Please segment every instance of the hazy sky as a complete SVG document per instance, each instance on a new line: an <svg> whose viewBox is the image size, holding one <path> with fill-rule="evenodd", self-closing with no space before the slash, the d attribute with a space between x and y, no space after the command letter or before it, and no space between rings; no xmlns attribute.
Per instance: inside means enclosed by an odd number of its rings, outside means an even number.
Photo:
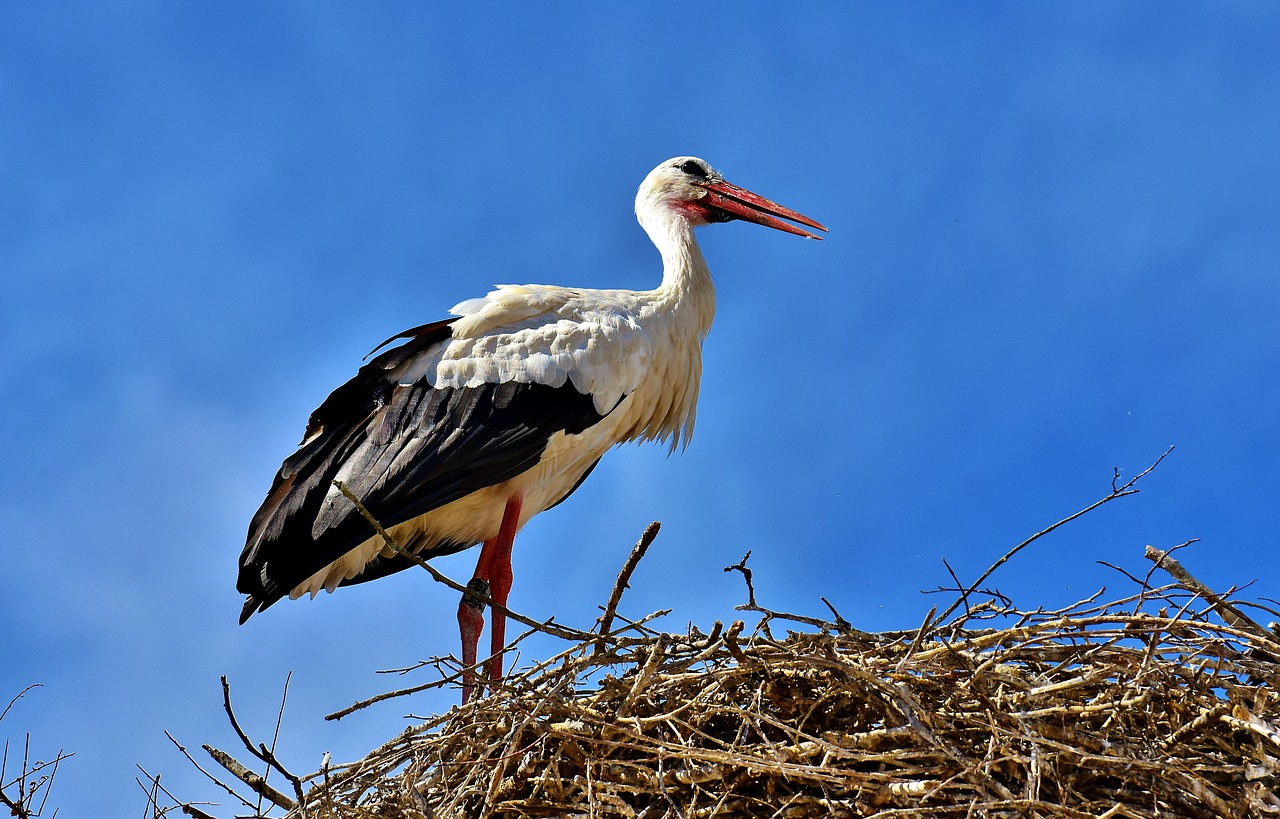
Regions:
<svg viewBox="0 0 1280 819"><path fill-rule="evenodd" d="M1175 444L1178 449L1130 496L1044 539L990 581L1024 607L1060 607L1106 586L1117 597L1133 587L1099 559L1145 573L1142 549L1201 538L1182 561L1219 590L1256 580L1246 598L1280 597L1274 526L1280 453L1280 95L1280 7L1270 3L876 4L541 4L433 12L423 4L145 3L7 4L0 14L0 517L5 561L0 597L0 707L27 684L39 683L0 725L12 743L30 731L36 757L69 750L51 801L62 817L140 815L146 803L133 778L140 763L187 799L218 799L164 739L236 747L221 711L218 675L228 674L247 729L268 735L286 673L293 672L282 754L299 772L355 758L401 729L403 713L432 714L457 702L455 690L385 705L334 725L322 715L407 681L373 673L457 650L455 596L416 571L309 602L284 602L239 628L233 578L248 521L314 408L378 342L502 281L652 288L661 263L631 214L635 187L653 166L672 155L699 154L738 183L826 223L831 236L818 243L740 223L708 227L698 237L718 282L719 319L707 343L697 436L683 455L634 446L610 454L572 500L533 521L516 543L513 609L588 628L631 545L651 519L665 526L622 604L626 614L673 607L667 629L740 617L741 578L720 571L750 549L761 604L822 616L822 595L863 630L914 627L935 602L919 591L951 583L942 559L970 580L1018 541L1107 493L1116 466L1128 478ZM475 552L438 562L454 578L469 577ZM527 642L525 660L554 652L552 640Z"/></svg>

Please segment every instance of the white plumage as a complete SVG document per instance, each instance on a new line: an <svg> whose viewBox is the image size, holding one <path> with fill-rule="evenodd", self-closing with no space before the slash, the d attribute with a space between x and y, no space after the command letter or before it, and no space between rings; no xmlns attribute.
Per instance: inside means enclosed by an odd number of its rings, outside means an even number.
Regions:
<svg viewBox="0 0 1280 819"><path fill-rule="evenodd" d="M701 369L701 347L715 315L715 295L710 272L693 236L695 226L739 218L809 237L817 236L782 219L825 230L819 223L730 184L699 158L679 157L660 164L645 179L636 197L636 216L663 256L664 270L661 286L649 291L575 289L543 285L500 285L485 297L464 301L451 309L456 318L422 326L396 337L409 340L375 358L315 411L299 451L285 461L268 496L251 524L237 587L248 596L241 621L286 595L295 597L388 574L411 564L389 551L333 483L342 480L406 548L428 557L485 543L473 582L504 606L510 579L510 539L531 517L568 497L608 448L632 440L664 440L673 449L688 443L694 427ZM473 600L459 606L466 663L472 663L483 618ZM494 613L494 657L502 649L503 617ZM500 659L489 668L495 680L500 674Z"/></svg>

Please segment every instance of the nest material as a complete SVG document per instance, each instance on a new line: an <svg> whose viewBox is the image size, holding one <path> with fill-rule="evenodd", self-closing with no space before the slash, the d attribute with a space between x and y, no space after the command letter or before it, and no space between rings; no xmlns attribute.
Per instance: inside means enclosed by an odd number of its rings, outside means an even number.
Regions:
<svg viewBox="0 0 1280 819"><path fill-rule="evenodd" d="M975 611L948 624L927 624L912 632L868 636L839 625L773 639L767 614L753 636L744 636L741 622L708 635L670 635L640 629L640 636L576 645L549 661L506 680L501 690L404 733L359 762L328 772L293 813L313 816L446 817L851 817L874 816L1260 817L1280 815L1280 711L1276 704L1276 640L1217 621L1211 610L1144 613L1148 595L1105 605L1084 602L1058 612Z"/></svg>

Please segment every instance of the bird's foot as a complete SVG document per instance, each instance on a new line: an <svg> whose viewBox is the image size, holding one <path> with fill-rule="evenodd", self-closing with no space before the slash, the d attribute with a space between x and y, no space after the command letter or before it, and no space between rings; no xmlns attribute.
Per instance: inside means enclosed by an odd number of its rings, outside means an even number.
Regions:
<svg viewBox="0 0 1280 819"><path fill-rule="evenodd" d="M462 702L467 703L475 692L476 678L474 667L476 663L478 643L484 627L484 611L486 604L482 599L471 592L477 592L488 598L491 586L487 580L477 577L470 581L458 607L458 616L462 646L462 663L464 667L462 682Z"/></svg>

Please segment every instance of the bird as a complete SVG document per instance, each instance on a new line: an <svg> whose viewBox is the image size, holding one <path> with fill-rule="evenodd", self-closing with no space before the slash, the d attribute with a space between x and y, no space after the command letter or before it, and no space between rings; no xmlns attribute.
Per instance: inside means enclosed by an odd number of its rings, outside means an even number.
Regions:
<svg viewBox="0 0 1280 819"><path fill-rule="evenodd" d="M635 216L663 258L662 281L654 290L592 289L543 285L498 285L485 296L457 303L446 318L406 330L377 346L353 378L332 392L310 416L301 444L282 464L250 526L239 563L237 590L245 596L240 623L285 597L296 598L384 577L427 559L483 545L468 590L477 590L499 606L491 611L491 654L485 667L492 687L502 678L506 604L512 583L511 556L515 535L532 517L566 500L584 481L607 450L631 441L666 443L670 453L687 446L693 434L702 367L702 347L715 315L715 286L693 229L738 219L816 240L828 229L816 221L729 182L702 158L681 155L661 163L644 178L635 198ZM482 599L467 592L458 606L464 704L476 694L477 645L485 623ZM400 546L392 549L364 516L367 511ZM364 511L340 490L343 485Z"/></svg>

